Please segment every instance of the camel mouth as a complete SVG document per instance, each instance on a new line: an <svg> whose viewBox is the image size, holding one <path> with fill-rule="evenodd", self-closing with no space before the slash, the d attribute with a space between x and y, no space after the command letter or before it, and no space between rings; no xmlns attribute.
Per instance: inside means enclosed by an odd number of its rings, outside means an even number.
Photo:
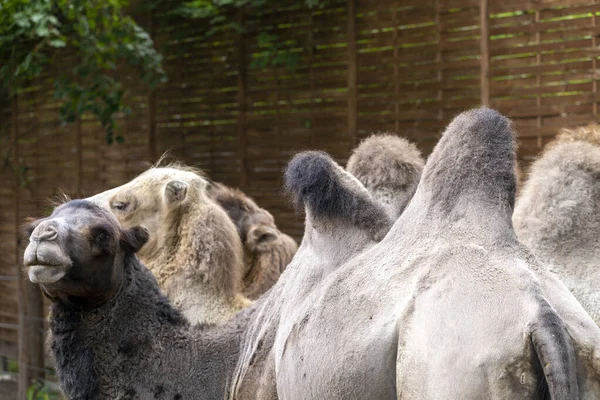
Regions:
<svg viewBox="0 0 600 400"><path fill-rule="evenodd" d="M32 283L38 283L47 284L54 283L58 281L66 275L66 268L61 265L32 265L28 267L28 274L29 278Z"/></svg>

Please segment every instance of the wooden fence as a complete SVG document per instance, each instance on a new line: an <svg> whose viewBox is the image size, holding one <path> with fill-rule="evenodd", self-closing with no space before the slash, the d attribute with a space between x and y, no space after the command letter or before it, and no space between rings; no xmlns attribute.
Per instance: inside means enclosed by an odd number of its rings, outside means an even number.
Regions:
<svg viewBox="0 0 600 400"><path fill-rule="evenodd" d="M127 101L133 112L119 119L119 132L125 136L125 144L107 145L98 123L87 117L75 124L62 126L58 118L58 103L51 97L52 74L43 77L3 104L0 131L2 161L0 195L0 252L3 256L0 283L0 353L21 363L21 390L43 364L41 346L43 305L38 291L20 277L17 227L23 218L49 212L46 199L63 189L77 196L85 196L123 183L136 175L168 149L175 158L202 168L215 180L239 187L272 212L282 230L300 238L303 221L294 214L281 194L281 172L289 158L299 150L318 147L344 163L355 143L375 131L392 131L411 139L428 155L446 123L460 110L487 103L513 118L520 135L520 160L527 164L560 127L582 124L598 118L598 47L600 7L595 1L517 0L341 0L332 0L326 8L307 10L302 1L286 2L259 15L241 16L249 28L244 35L231 31L209 39L202 36L205 28L200 22L172 21L165 25L160 13L143 18L154 39L165 52L169 82L150 92L131 76ZM256 36L259 31L277 34L301 60L295 69L275 68L260 70L249 68L257 51Z"/></svg>

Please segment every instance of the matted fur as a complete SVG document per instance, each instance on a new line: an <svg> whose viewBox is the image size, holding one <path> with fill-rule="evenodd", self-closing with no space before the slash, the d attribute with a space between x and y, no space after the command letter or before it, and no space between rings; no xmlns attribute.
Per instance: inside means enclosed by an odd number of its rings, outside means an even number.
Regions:
<svg viewBox="0 0 600 400"><path fill-rule="evenodd" d="M232 398L363 398L368 399L427 398L544 398L544 390L554 398L596 398L599 393L600 358L589 353L600 341L600 332L574 299L517 241L510 220L514 203L514 142L510 121L494 111L485 108L462 113L451 123L429 159L414 198L383 240L363 247L349 240L340 240L341 226L350 229L352 218L316 197L321 188L330 188L314 175L336 177L319 156L297 157L292 177L299 185L307 215L305 234L299 251L266 300L258 305L234 378L235 390ZM325 241L320 232L338 227L337 240ZM335 204L336 193L346 197L345 190L329 190L324 197Z"/></svg>
<svg viewBox="0 0 600 400"><path fill-rule="evenodd" d="M251 299L256 299L270 288L277 280L294 255L298 247L294 239L279 231L271 214L266 210L258 206L255 201L240 190L231 188L215 182L210 185L209 194L227 213L235 225L244 245L245 272L244 277L245 288L243 292L245 296Z"/></svg>
<svg viewBox="0 0 600 400"><path fill-rule="evenodd" d="M600 131L598 125L591 124L574 129L563 130L554 141L547 145L543 153L531 166L528 178L518 198L513 218L515 229L519 238L540 258L549 264L552 271L556 273L581 303L597 324L600 324L600 223Z"/></svg>
<svg viewBox="0 0 600 400"><path fill-rule="evenodd" d="M56 209L54 216L69 227L60 233L63 251L71 258L71 267L78 271L75 276L66 275L61 281L42 284L42 289L54 292L49 317L49 333L47 341L63 391L70 400L133 399L223 399L227 390L228 377L236 362L243 323L247 316L239 315L237 323L215 327L203 324L191 326L189 322L160 292L155 278L130 251L123 251L115 240L107 253L93 257L86 256L89 228L99 223L106 224L118 231L116 220L108 213L96 215L91 203L76 200ZM112 264L115 279L102 303L89 307L80 306L88 303L86 297L77 297L76 303L72 303L68 295L73 283L92 288L103 285L107 277L93 278L94 269L113 256ZM145 231L133 227L130 231L121 231L131 243L140 243L147 238ZM48 251L30 243L37 247L38 253Z"/></svg>
<svg viewBox="0 0 600 400"><path fill-rule="evenodd" d="M208 182L196 169L170 162L169 167L153 167L126 184L89 198L113 212L123 226L138 224L146 226L150 232L150 242L137 254L157 278L160 285L172 302L193 322L221 322L232 317L237 312L251 303L242 295L244 268L242 244L235 227L225 212L206 193ZM185 196L171 204L166 199L168 182L175 182L180 187L185 188ZM135 205L134 209L122 211L113 207L118 202Z"/></svg>
<svg viewBox="0 0 600 400"><path fill-rule="evenodd" d="M387 232L389 221L382 207L372 204L370 194L358 180L335 163L328 154L318 151L308 151L297 155L289 162L285 174L285 188L292 198L297 209L304 207L310 211L314 219L325 219L329 218L370 230L377 236L376 232ZM345 183L353 180L357 180L353 187Z"/></svg>
<svg viewBox="0 0 600 400"><path fill-rule="evenodd" d="M555 144L560 142L579 141L584 141L596 145L600 145L600 126L596 123L589 123L588 125L576 127L577 128L563 128L558 134L553 142L550 142Z"/></svg>
<svg viewBox="0 0 600 400"><path fill-rule="evenodd" d="M364 140L353 152L348 161L346 169L358 179L384 208L393 219L398 218L414 194L418 184L425 163L421 154L417 147L406 139L387 133L373 135Z"/></svg>
<svg viewBox="0 0 600 400"><path fill-rule="evenodd" d="M375 235L359 219L336 208L339 203L377 208L361 183L333 163L329 168L316 168L324 157L300 157L291 180L305 190L306 229L300 249L277 283L251 307L221 326L173 329L160 318L173 313L170 307L161 307L155 281L139 263L130 264L131 284L122 286L120 301L95 313L81 313L79 321L70 321L69 334L86 346L93 346L94 357L81 360L94 365L81 370L97 372L99 386L108 398L143 398L272 399L465 399L484 398L499 399L597 399L600 394L600 330L566 289L517 241L510 220L514 191L514 146L509 121L496 112L485 108L461 114L451 123L430 157L413 200L389 232ZM302 180L302 168L315 173L320 170L336 181L324 204L315 200L315 189L327 184L305 185L315 179ZM85 351L73 351L72 357L85 356ZM358 196L360 200L350 201L347 196ZM88 327L73 326L80 321Z"/></svg>

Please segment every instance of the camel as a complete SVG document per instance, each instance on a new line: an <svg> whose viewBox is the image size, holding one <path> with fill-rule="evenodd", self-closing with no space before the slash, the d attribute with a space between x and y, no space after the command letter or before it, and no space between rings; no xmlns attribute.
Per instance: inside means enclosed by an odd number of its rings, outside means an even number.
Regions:
<svg viewBox="0 0 600 400"><path fill-rule="evenodd" d="M348 161L346 169L358 179L368 190L394 220L400 216L415 192L424 166L424 161L420 152L414 144L403 138L390 134L379 134L368 137L355 149Z"/></svg>
<svg viewBox="0 0 600 400"><path fill-rule="evenodd" d="M140 225L146 227L151 233L147 244L138 251L138 256L157 278L160 286L170 300L192 322L217 323L227 320L252 302L242 294L244 269L243 258L243 248L235 227L224 210L207 195L208 181L197 171L183 166L152 167L126 184L90 197L89 200L111 211L123 227L128 228Z"/></svg>
<svg viewBox="0 0 600 400"><path fill-rule="evenodd" d="M220 183L215 182L209 186L209 196L219 204L225 210L236 226L239 235L244 245L245 272L244 277L245 289L243 293L247 298L254 300L268 290L277 280L296 252L298 247L294 239L280 231L275 224L273 216L266 210L258 206L252 199L239 190L228 187Z"/></svg>
<svg viewBox="0 0 600 400"><path fill-rule="evenodd" d="M30 279L38 283L52 302L50 342L63 388L71 398L140 398L275 399L412 399L469 398L512 399L516 398L589 399L600 397L600 330L562 283L517 240L511 225L515 186L513 138L510 121L491 109L483 108L462 113L452 121L427 162L414 197L395 223L358 180L321 152L299 153L286 168L286 185L297 205L306 209L306 230L298 251L274 287L251 306L221 325L190 325L159 293L158 284L134 255L148 236L143 228L120 228L114 216L88 201L73 201L56 208L50 217L34 221L29 227L30 241L23 260Z"/></svg>
<svg viewBox="0 0 600 400"><path fill-rule="evenodd" d="M549 143L541 156L532 164L529 176L517 200L513 220L518 237L524 243L562 280L594 320L600 326L600 244L598 240L600 236L600 126L592 124L574 129L564 129L554 141Z"/></svg>
<svg viewBox="0 0 600 400"><path fill-rule="evenodd" d="M47 344L51 351L59 377L62 391L71 400L120 399L219 399L226 386L225 374L235 366L238 344L234 341L241 336L235 325L209 325L201 323L194 325L162 295L155 277L135 256L149 239L149 232L142 227L122 228L113 214L98 205L86 200L73 200L56 208L50 217L35 221L26 228L31 240L24 253L24 264L31 281L39 284L43 292L51 301Z"/></svg>

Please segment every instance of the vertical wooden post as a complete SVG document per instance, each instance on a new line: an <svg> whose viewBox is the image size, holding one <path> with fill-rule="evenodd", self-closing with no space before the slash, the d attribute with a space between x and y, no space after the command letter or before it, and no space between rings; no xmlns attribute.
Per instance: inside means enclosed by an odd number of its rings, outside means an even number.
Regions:
<svg viewBox="0 0 600 400"><path fill-rule="evenodd" d="M592 59L592 80L593 102L593 106L592 113L593 111L594 120L597 121L598 111L598 103L597 105L598 97L598 75L597 70L598 66L597 57L595 54ZM597 35L593 33L592 38L592 48L597 48L598 44ZM596 11L592 12L592 25L595 29L597 25L597 20ZM594 4L598 3L594 0Z"/></svg>
<svg viewBox="0 0 600 400"><path fill-rule="evenodd" d="M156 88L150 88L148 95L148 154L151 162L155 163L158 158L157 140L156 121ZM154 13L151 11L149 15L149 33L151 38L156 42L156 38L154 36Z"/></svg>
<svg viewBox="0 0 600 400"><path fill-rule="evenodd" d="M25 278L21 272L21 262L20 229L21 217L20 213L21 197L21 186L19 166L18 115L18 97L14 96L11 109L13 153L12 162L15 168L15 188L13 209L15 221L14 227L15 231L15 254L14 254L17 282L18 310L18 363L19 367L18 386L18 400L25 400L27 390L33 379L43 378L44 355L42 331L43 301L38 287Z"/></svg>
<svg viewBox="0 0 600 400"><path fill-rule="evenodd" d="M489 39L489 0L480 0L480 28L481 26L480 35L480 73L481 95L481 101L482 105L490 105L490 62Z"/></svg>
<svg viewBox="0 0 600 400"><path fill-rule="evenodd" d="M246 35L244 31L239 36L238 59L238 93L237 97L238 105L238 135L240 167L240 177L239 184L241 188L246 187L248 182L247 140L246 123L246 107L247 85L246 47ZM238 17L239 24L243 29L244 25L244 16L243 11L240 11Z"/></svg>
<svg viewBox="0 0 600 400"><path fill-rule="evenodd" d="M435 14L436 32L437 51L436 58L436 62L438 67L437 76L439 86L438 91L437 97L438 103L438 120L442 121L444 116L443 103L443 75L442 64L443 60L442 51L442 31L441 8L441 0L436 0Z"/></svg>
<svg viewBox="0 0 600 400"><path fill-rule="evenodd" d="M309 11L309 34L308 38L309 54L309 74L310 96L309 112L310 124L310 148L316 148L317 144L317 138L316 132L314 128L314 110L315 88L315 78L314 63L315 55L314 36L313 15L312 11Z"/></svg>
<svg viewBox="0 0 600 400"><path fill-rule="evenodd" d="M348 129L350 150L356 145L357 129L357 61L356 38L356 17L355 0L347 0L347 30L348 52Z"/></svg>
<svg viewBox="0 0 600 400"><path fill-rule="evenodd" d="M156 123L156 94L155 89L150 89L148 97L148 154L151 162L154 163L157 161L158 157Z"/></svg>
<svg viewBox="0 0 600 400"><path fill-rule="evenodd" d="M82 131L82 124L81 117L78 117L76 124L76 134L77 156L77 180L76 185L77 197L79 198L83 197L83 188L82 190L83 182L83 154Z"/></svg>
<svg viewBox="0 0 600 400"><path fill-rule="evenodd" d="M398 56L399 58L398 42L399 38L398 27L397 12L396 8L392 8L391 12L392 14L392 23L394 27L392 32L393 44L393 64L394 87L395 91L394 104L394 130L396 134L400 134L399 121L400 106L399 102L400 98L399 68L398 64L399 64Z"/></svg>
<svg viewBox="0 0 600 400"><path fill-rule="evenodd" d="M540 115L542 103L542 98L539 93L539 89L541 85L541 74L539 69L538 70L536 76L536 85L538 89L538 92L536 100L536 105L538 114L536 118L537 138L537 146L540 151L543 145L543 140L541 130L543 121L541 115ZM541 42L541 35L539 29L540 16L540 12L537 8L535 11L536 43L538 46ZM536 66L540 67L542 58L541 54L538 50L536 53Z"/></svg>

